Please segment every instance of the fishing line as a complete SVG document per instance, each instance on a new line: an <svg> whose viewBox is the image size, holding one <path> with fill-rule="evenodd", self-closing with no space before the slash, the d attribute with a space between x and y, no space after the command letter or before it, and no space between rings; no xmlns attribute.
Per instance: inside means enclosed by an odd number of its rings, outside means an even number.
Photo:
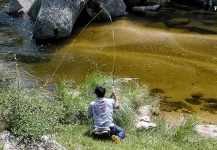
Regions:
<svg viewBox="0 0 217 150"><path fill-rule="evenodd" d="M115 40L114 27L112 30L113 45L113 54L114 52L113 57L113 61L112 76L112 86L114 86L115 75L116 65L116 51ZM102 6L100 6L102 9L103 10L107 13L111 22L112 26L113 26L112 18L111 17L108 11Z"/></svg>
<svg viewBox="0 0 217 150"><path fill-rule="evenodd" d="M102 9L91 19L79 33L73 41L69 46L69 47L64 55L60 61L58 65L52 75L50 79L50 81L53 79L57 71L65 58L68 52L71 48L74 43L81 34L92 21L102 12L105 11L108 15L112 25L113 25L113 23L111 17L109 13L104 7L100 6ZM114 55L113 53L113 60L112 75L112 84L114 87L115 73L116 67L115 69L116 63L116 54L115 39L114 29L112 29L113 46L114 51L113 49L113 51ZM48 80L45 84L45 87L48 83Z"/></svg>
<svg viewBox="0 0 217 150"><path fill-rule="evenodd" d="M65 53L63 57L60 61L57 67L53 73L50 79L50 81L53 79L57 71L65 58L68 52L71 48L74 43L81 34L92 21L104 10L100 10L86 25L85 26L79 33L73 41L69 46L69 47ZM45 84L45 87L48 83L48 80Z"/></svg>

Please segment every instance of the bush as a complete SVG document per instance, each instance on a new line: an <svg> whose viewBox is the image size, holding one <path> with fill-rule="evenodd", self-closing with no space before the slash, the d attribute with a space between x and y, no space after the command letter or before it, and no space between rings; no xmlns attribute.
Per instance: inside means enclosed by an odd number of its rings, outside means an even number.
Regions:
<svg viewBox="0 0 217 150"><path fill-rule="evenodd" d="M199 123L199 120L197 118L190 116L186 116L180 115L179 123L177 127L173 129L171 136L172 134L172 139L176 141L181 141L185 140L190 136L192 132L196 132L194 130L195 126Z"/></svg>
<svg viewBox="0 0 217 150"><path fill-rule="evenodd" d="M49 102L47 96L42 93L36 93L30 95L31 91L30 89L26 89L14 86L8 86L5 90L0 93L0 120L1 124L6 124L7 129L11 131L15 135L21 139L25 138L34 139L38 138L45 134L51 133L57 130L59 121L59 119L63 117L62 113L63 109L61 102L55 101ZM36 89L31 89L34 90Z"/></svg>

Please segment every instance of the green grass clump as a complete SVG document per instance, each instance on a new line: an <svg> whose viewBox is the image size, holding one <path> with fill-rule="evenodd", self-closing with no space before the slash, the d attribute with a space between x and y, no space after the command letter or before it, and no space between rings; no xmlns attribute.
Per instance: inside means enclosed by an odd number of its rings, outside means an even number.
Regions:
<svg viewBox="0 0 217 150"><path fill-rule="evenodd" d="M58 96L59 94L58 99L59 99L63 102L65 110L65 116L62 122L69 124L75 124L73 123L83 124L90 123L90 120L87 119L87 109L91 101L95 100L96 98L95 94L93 94L95 87L99 85L103 85L106 89L107 90L105 98L106 97L110 97L111 91L113 84L111 76L102 74L97 72L94 73L88 77L82 85L73 86L69 84L66 82L61 85L59 89ZM121 104L121 109L114 112L114 117L115 123L123 127L129 128L135 125L135 108L134 108L132 103L129 98L133 98L136 99L135 96L128 94L128 90L126 93L127 85L126 83L121 82L121 80L117 80L114 87L116 91L119 96L119 100ZM140 93L141 97L137 100L140 101L146 101L146 96L142 96L148 94L146 93L148 92L146 92ZM147 90L146 86L145 89Z"/></svg>
<svg viewBox="0 0 217 150"><path fill-rule="evenodd" d="M0 110L1 108L0 116L0 121L3 126L9 130L15 135L21 139L25 138L34 139L38 138L45 134L52 133L55 131L60 118L62 118L63 114L63 108L61 103L57 101L49 102L47 99L46 95L36 95L32 95L34 94L29 95L29 91L25 89L20 89L15 87L11 87L0 93Z"/></svg>

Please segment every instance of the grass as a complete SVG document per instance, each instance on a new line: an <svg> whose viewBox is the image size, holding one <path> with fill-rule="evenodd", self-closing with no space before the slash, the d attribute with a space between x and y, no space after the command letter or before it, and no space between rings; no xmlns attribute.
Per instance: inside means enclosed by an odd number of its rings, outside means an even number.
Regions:
<svg viewBox="0 0 217 150"><path fill-rule="evenodd" d="M193 150L212 149L217 144L216 140L206 138L201 136L194 131L194 127L198 122L197 118L186 116L180 116L180 123L176 126L172 126L168 124L163 120L156 116L151 119L157 124L157 128L155 130L145 131L138 131L135 127L135 112L140 106L147 105L151 105L153 109L154 114L158 114L159 110L159 100L149 95L148 87L140 84L135 80L130 81L125 78L116 78L114 85L121 104L121 109L114 112L114 117L115 123L122 127L126 131L127 135L125 139L123 139L121 145L115 145L111 139L98 140L91 137L90 132L93 128L93 121L87 119L87 110L88 106L95 98L93 91L97 85L101 85L105 86L107 90L106 97L109 97L112 85L112 80L111 76L96 72L87 78L83 84L79 85L74 85L73 82L63 81L56 93L52 95L48 94L45 90L36 88L28 89L19 86L20 79L16 80L6 79L1 79L0 106L0 130L6 129L10 131L22 140L23 138L36 139L43 135L50 134L61 144L70 150L105 150L120 149L129 150L133 149L138 150L144 149L151 150L182 150L186 149Z"/></svg>
<svg viewBox="0 0 217 150"><path fill-rule="evenodd" d="M155 130L147 131L140 132L135 129L135 110L144 105L151 105L155 114L158 114L159 110L159 100L149 95L148 86L140 85L136 80L128 81L122 78L121 80L120 78L115 80L115 88L121 104L122 108L115 112L115 122L119 125L125 130L127 134L126 138L122 140L122 145L115 145L111 139L98 140L100 139L93 139L90 133L93 127L92 126L93 122L90 120L83 124L78 123L74 124L72 123L66 126L63 126L62 132L57 135L56 138L57 141L71 150L93 150L97 149L104 150L122 149L126 150L130 150L134 149L139 150L143 149L152 150L166 150L197 149L213 149L214 145L216 144L216 140L210 139L205 138L201 136L194 131L194 126L200 121L196 118L189 116L180 115L180 123L176 126L171 126L161 119L156 116L151 119L158 125ZM84 110L86 114L88 104L96 98L92 93L96 85L104 85L107 89L107 97L109 96L111 89L112 83L111 76L104 75L99 73L95 73L89 77L83 85L78 86L77 91L81 90L80 94L77 95L81 100L86 99L81 103L85 104Z"/></svg>
<svg viewBox="0 0 217 150"><path fill-rule="evenodd" d="M139 150L143 149L148 150L182 150L186 149L188 150L209 149L209 150L213 149L216 144L216 141L211 139L207 139L199 135L192 130L188 130L189 135L183 134L184 139L180 140L173 134L177 128L168 128L164 125L158 126L156 130L149 131L139 132L134 128L126 130L127 135L125 139L123 139L121 145L115 145L114 142L109 139L107 140L100 140L92 138L89 133L92 127L91 125L71 125L64 128L65 130L60 134L59 134L57 138L58 142L72 150L78 149L85 150L111 150L115 149L119 150L133 150L131 149Z"/></svg>

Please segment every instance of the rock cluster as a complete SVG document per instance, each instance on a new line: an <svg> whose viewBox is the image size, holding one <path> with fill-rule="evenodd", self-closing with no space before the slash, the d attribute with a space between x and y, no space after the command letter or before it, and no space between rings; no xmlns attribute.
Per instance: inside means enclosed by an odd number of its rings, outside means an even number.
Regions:
<svg viewBox="0 0 217 150"><path fill-rule="evenodd" d="M116 17L125 15L126 6L123 0L100 0L94 1L99 7L90 7L93 5L87 5L88 2L93 4L93 1L85 0L28 0L10 0L9 4L5 11L7 13L15 13L19 12L22 8L27 11L29 15L34 22L33 35L34 38L43 40L46 39L61 38L66 37L72 34L73 29L75 21L77 21L78 17L80 16L81 12L86 10L88 14L92 17L97 14L91 12L99 12L99 10L103 9L101 16L107 16L104 18ZM87 19L86 17L82 19Z"/></svg>
<svg viewBox="0 0 217 150"><path fill-rule="evenodd" d="M194 9L194 7L186 4L191 2L176 0L155 0L151 1L137 0L51 0L10 0L8 5L5 10L6 13L16 13L20 11L27 12L31 18L34 22L33 37L37 39L48 39L61 38L66 37L72 34L74 25L80 15L82 11L89 15L89 17L100 20L107 20L112 18L121 16L125 15L127 10L136 14L141 14L144 16L152 16L157 15L156 12L163 6L169 6L175 8L183 9L188 10ZM196 1L194 5L201 5L205 6L213 7L213 4L217 3L217 0L200 0ZM179 23L181 19L175 20L175 24ZM169 24L174 24L174 20L170 20ZM81 19L87 20L87 18L85 17ZM190 22L187 19L186 23Z"/></svg>
<svg viewBox="0 0 217 150"><path fill-rule="evenodd" d="M150 105L148 105L140 107L137 111L137 122L136 126L137 130L141 130L140 131L144 130L148 130L156 128L157 125L155 123L151 122L151 116L153 115L152 110Z"/></svg>

